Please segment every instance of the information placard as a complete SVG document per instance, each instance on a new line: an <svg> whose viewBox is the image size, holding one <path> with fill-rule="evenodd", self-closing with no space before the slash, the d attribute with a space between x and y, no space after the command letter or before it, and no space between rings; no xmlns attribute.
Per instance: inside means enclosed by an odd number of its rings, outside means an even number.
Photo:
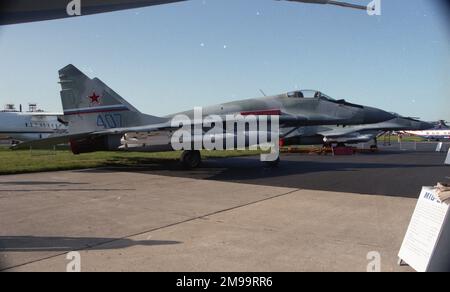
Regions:
<svg viewBox="0 0 450 292"><path fill-rule="evenodd" d="M434 188L430 187L423 187L417 204L409 226L399 253L399 258L401 259L418 272L433 271L444 271L448 270L450 261L448 257L450 224L448 215L449 205L441 202L437 196Z"/></svg>

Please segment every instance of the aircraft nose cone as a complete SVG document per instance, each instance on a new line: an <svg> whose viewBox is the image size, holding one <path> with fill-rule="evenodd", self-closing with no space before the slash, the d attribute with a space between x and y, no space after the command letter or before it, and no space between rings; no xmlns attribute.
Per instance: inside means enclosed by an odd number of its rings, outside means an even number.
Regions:
<svg viewBox="0 0 450 292"><path fill-rule="evenodd" d="M364 124L371 124L383 122L395 118L395 116L390 113L387 112L380 109L375 108L371 107L364 107L364 116L363 121L364 119Z"/></svg>

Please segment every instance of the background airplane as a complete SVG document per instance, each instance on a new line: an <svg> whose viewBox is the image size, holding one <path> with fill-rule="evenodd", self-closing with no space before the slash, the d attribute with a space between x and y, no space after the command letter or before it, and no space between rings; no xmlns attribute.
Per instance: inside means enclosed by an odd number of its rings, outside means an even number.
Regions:
<svg viewBox="0 0 450 292"><path fill-rule="evenodd" d="M445 140L449 140L450 138L450 127L445 123L446 122L442 120L437 122L434 126L428 129L423 129L425 130L424 132L422 128L421 130L423 131L406 131L406 133L424 138L428 140L434 140L438 141Z"/></svg>
<svg viewBox="0 0 450 292"><path fill-rule="evenodd" d="M393 114L395 118L380 123L361 125L339 126L315 126L301 127L287 136L284 140L284 145L315 145L348 144L365 143L371 141L374 143L372 147L377 147L377 137L387 132L413 130L423 130L432 128L433 124L415 119L401 116L397 114Z"/></svg>
<svg viewBox="0 0 450 292"><path fill-rule="evenodd" d="M73 1L67 0L48 0L44 1L28 0L2 0L0 3L0 25L13 24L48 20L72 17L67 13L68 5ZM186 0L81 0L81 15L87 15L135 8L188 1ZM306 3L315 4L327 4L366 10L366 6L353 4L339 1L317 0L276 0L279 1L285 1Z"/></svg>
<svg viewBox="0 0 450 292"><path fill-rule="evenodd" d="M172 151L171 136L177 128L172 126L171 122L174 117L180 114L193 118L195 114L193 110L162 117L147 115L140 112L97 78L90 79L73 65L68 65L59 71L61 89L61 99L64 112L64 118L68 123L68 135L58 135L44 139L20 144L14 149L23 149L32 145L37 146L46 146L70 142L72 152L76 154L99 151L114 151L118 150L137 151ZM301 126L316 125L345 125L375 123L392 119L392 114L378 109L349 103L344 100L335 100L317 91L297 91L290 93L224 103L203 108L203 116L216 115L222 117L229 115L279 116L280 127L294 130ZM186 167L197 167L201 160L200 151L188 150L183 152L181 160ZM236 137L238 133L236 129L232 132L217 133L217 139L226 136ZM210 130L203 127L203 131ZM199 137L192 137L193 141ZM264 134L270 130L266 129Z"/></svg>
<svg viewBox="0 0 450 292"><path fill-rule="evenodd" d="M61 119L62 113L52 113L35 110L35 105L31 105L29 112L15 111L12 107L8 110L0 111L0 137L6 139L12 139L14 144L18 141L26 141L46 138L53 134L61 134L66 132L67 128L64 121Z"/></svg>

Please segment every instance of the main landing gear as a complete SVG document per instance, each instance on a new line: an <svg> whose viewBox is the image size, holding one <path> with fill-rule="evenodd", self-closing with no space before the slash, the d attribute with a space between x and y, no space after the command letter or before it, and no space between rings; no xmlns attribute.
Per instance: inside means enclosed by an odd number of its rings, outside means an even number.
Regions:
<svg viewBox="0 0 450 292"><path fill-rule="evenodd" d="M196 150L187 150L182 153L182 154L180 158L181 165L186 169L193 169L199 167L202 161L200 151Z"/></svg>
<svg viewBox="0 0 450 292"><path fill-rule="evenodd" d="M370 147L370 151L372 152L374 152L378 151L378 139L376 138L373 139L373 143ZM389 144L390 146L390 141Z"/></svg>
<svg viewBox="0 0 450 292"><path fill-rule="evenodd" d="M200 151L196 150L186 150L181 154L180 161L181 164L184 169L194 169L199 167L202 161ZM272 161L265 161L264 164L267 167L273 168L278 166L280 162L279 156L276 160Z"/></svg>

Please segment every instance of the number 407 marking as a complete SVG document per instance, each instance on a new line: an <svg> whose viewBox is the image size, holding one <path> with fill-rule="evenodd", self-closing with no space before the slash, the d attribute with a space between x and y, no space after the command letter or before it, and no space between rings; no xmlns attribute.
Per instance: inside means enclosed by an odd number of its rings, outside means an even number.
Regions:
<svg viewBox="0 0 450 292"><path fill-rule="evenodd" d="M98 115L97 118L97 126L105 129L112 128L118 128L122 127L122 116L119 114L106 114L102 115Z"/></svg>

